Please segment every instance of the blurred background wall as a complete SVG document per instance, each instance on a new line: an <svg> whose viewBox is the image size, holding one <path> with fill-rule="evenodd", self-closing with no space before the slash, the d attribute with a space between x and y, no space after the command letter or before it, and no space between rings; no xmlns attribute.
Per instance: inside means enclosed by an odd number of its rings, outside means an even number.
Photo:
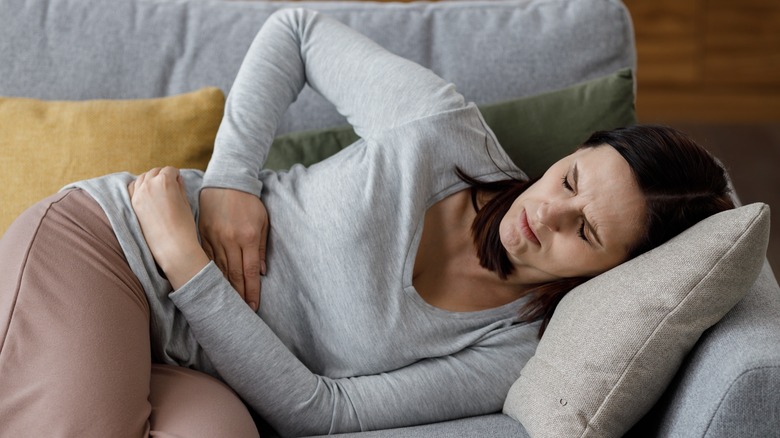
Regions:
<svg viewBox="0 0 780 438"><path fill-rule="evenodd" d="M744 203L759 201L768 203L773 210L769 260L775 270L780 269L780 0L623 0L633 17L638 55L637 82L637 113L640 122L668 124L687 132L724 162Z"/></svg>

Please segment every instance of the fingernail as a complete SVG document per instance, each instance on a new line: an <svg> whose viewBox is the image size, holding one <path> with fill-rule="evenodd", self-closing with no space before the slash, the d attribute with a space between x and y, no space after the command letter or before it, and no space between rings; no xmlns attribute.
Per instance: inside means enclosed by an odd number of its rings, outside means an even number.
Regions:
<svg viewBox="0 0 780 438"><path fill-rule="evenodd" d="M257 303L253 302L250 302L249 304L251 308L255 311L257 311Z"/></svg>
<svg viewBox="0 0 780 438"><path fill-rule="evenodd" d="M260 272L263 277L266 273L266 267L267 269L266 263L265 261L261 261L260 264Z"/></svg>

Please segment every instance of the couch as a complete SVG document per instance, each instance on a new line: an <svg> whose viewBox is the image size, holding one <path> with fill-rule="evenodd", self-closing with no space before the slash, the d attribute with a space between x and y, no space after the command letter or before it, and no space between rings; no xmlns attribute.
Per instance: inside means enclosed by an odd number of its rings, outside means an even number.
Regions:
<svg viewBox="0 0 780 438"><path fill-rule="evenodd" d="M168 96L214 85L227 94L245 51L263 21L274 9L300 5L330 14L369 36L392 51L427 66L456 85L469 101L484 104L551 91L637 65L632 28L627 9L618 0L533 0L426 2L406 4L331 2L302 3L202 0L0 0L0 95L53 100L132 99ZM724 318L701 337L658 402L626 436L681 437L780 437L780 288L767 261L746 296ZM345 434L356 437L528 437L523 425L500 412L487 415L401 429ZM307 88L286 114L277 134L341 126L346 122L325 100ZM267 436L275 435L258 421Z"/></svg>

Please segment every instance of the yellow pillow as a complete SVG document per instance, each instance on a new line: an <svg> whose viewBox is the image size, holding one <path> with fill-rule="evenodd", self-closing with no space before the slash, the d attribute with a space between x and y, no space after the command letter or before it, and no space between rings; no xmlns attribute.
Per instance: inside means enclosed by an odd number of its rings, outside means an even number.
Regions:
<svg viewBox="0 0 780 438"><path fill-rule="evenodd" d="M120 171L139 173L158 166L171 165L181 168L205 169L211 154L217 130L223 114L225 98L220 88L208 87L189 93L163 98L128 100L47 101L24 98L0 98L0 173L2 180L0 187L0 237L20 213L39 200L55 192L68 183Z"/></svg>

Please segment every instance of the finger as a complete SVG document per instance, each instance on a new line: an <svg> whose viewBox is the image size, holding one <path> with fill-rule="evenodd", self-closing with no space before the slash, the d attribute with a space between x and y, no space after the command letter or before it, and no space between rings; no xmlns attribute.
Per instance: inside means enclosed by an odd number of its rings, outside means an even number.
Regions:
<svg viewBox="0 0 780 438"><path fill-rule="evenodd" d="M177 176L176 180L179 186L180 192L182 196L185 200L188 200L188 204L189 204L189 200L188 199L183 177L181 176L180 172L177 171Z"/></svg>
<svg viewBox="0 0 780 438"><path fill-rule="evenodd" d="M201 245L208 258L211 260L215 260L214 253L211 246L205 238L201 238Z"/></svg>
<svg viewBox="0 0 780 438"><path fill-rule="evenodd" d="M267 217L261 228L260 233L260 238L258 252L259 257L260 273L263 277L267 272L267 265L266 252L268 235L269 225L270 227Z"/></svg>
<svg viewBox="0 0 780 438"><path fill-rule="evenodd" d="M183 179L179 169L175 167L171 166L167 166L161 169L160 174L174 181L175 181L181 197L187 204L188 206L190 205Z"/></svg>
<svg viewBox="0 0 780 438"><path fill-rule="evenodd" d="M137 177L136 182L136 187L139 187L156 176L159 172L159 168L153 168L148 171L141 174Z"/></svg>
<svg viewBox="0 0 780 438"><path fill-rule="evenodd" d="M227 262L227 257L222 247L218 245L213 245L212 249L214 257L214 261L217 266L226 278L227 278L228 267Z"/></svg>
<svg viewBox="0 0 780 438"><path fill-rule="evenodd" d="M232 247L225 248L227 259L227 278L239 294L243 300L246 297L245 292L242 255L240 247L236 245Z"/></svg>
<svg viewBox="0 0 780 438"><path fill-rule="evenodd" d="M177 177L179 174L179 169L175 167L171 166L165 166L160 169L160 173L172 176L173 177Z"/></svg>
<svg viewBox="0 0 780 438"><path fill-rule="evenodd" d="M243 278L245 289L245 301L249 304L252 309L256 311L259 305L260 297L261 280L260 275L261 270L259 252L254 248L242 251L243 259Z"/></svg>
<svg viewBox="0 0 780 438"><path fill-rule="evenodd" d="M134 182L134 187L137 188L142 186L146 173L142 173L137 176L135 181Z"/></svg>
<svg viewBox="0 0 780 438"><path fill-rule="evenodd" d="M154 168L150 170L139 175L138 176L135 181L135 188L140 188L146 181L146 180L155 176L156 176L158 172L159 174L160 168Z"/></svg>
<svg viewBox="0 0 780 438"><path fill-rule="evenodd" d="M174 181L179 185L179 176L180 178L179 169L171 166L167 166L160 169L159 175L163 177L168 181Z"/></svg>
<svg viewBox="0 0 780 438"><path fill-rule="evenodd" d="M132 192L130 195L131 202L134 209L138 207L139 197L141 197L136 195L143 192L144 186L143 187L145 173L141 173L143 174L138 175L134 181L133 180Z"/></svg>

